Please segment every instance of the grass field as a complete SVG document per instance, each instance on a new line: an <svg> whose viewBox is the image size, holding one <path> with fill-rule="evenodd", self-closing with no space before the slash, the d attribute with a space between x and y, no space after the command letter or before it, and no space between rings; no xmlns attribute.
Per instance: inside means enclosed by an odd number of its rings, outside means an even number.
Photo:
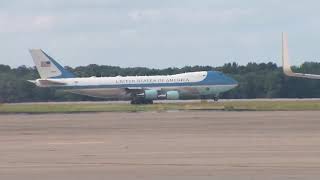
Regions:
<svg viewBox="0 0 320 180"><path fill-rule="evenodd" d="M28 104L4 104L0 105L0 113L66 113L89 112L128 112L151 111L159 111L182 110L207 110L230 111L293 111L316 110L320 110L320 101L308 100L302 101L238 101L216 102L210 102L166 103L162 103L150 105L139 105L121 104L113 103L115 104L93 103L70 103L62 104L58 103Z"/></svg>

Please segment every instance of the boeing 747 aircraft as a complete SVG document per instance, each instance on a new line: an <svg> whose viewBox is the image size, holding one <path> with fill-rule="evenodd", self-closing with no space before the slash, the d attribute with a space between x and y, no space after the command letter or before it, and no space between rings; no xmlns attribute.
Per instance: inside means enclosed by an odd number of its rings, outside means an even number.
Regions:
<svg viewBox="0 0 320 180"><path fill-rule="evenodd" d="M312 74L294 73L291 68L291 66L289 62L288 42L287 34L285 33L283 33L282 38L282 61L284 74L288 76L295 77L311 79L320 79L320 75Z"/></svg>
<svg viewBox="0 0 320 180"><path fill-rule="evenodd" d="M123 77L119 76L113 77L77 77L72 73L65 69L52 58L40 49L32 49L30 52L35 64L41 78L36 80L28 80L40 87L59 88L67 92L101 98L107 98L123 100L131 100L131 104L152 104L154 100L158 100L165 99L169 100L188 99L210 98L217 100L220 93L230 90L238 85L237 81L219 72L212 71L192 72L174 75L142 76L131 76Z"/></svg>

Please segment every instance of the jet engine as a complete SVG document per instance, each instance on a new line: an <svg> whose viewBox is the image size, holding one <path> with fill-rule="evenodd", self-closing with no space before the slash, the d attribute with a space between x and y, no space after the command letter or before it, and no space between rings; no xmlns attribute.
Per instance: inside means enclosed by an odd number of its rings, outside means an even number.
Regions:
<svg viewBox="0 0 320 180"><path fill-rule="evenodd" d="M168 100L179 100L180 96L179 92L177 91L168 91L164 94L158 94L160 93L156 90L145 90L144 93L136 95L139 97L147 100L167 99Z"/></svg>
<svg viewBox="0 0 320 180"><path fill-rule="evenodd" d="M166 92L166 99L171 100L179 100L180 96L179 92L177 91L170 91Z"/></svg>
<svg viewBox="0 0 320 180"><path fill-rule="evenodd" d="M158 91L156 90L145 90L144 93L144 98L148 100L154 100L158 99Z"/></svg>

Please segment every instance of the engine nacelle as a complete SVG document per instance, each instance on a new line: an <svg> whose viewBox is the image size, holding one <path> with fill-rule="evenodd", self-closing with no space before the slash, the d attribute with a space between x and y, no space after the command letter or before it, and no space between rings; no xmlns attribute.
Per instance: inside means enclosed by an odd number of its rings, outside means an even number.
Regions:
<svg viewBox="0 0 320 180"><path fill-rule="evenodd" d="M179 100L180 96L179 92L177 91L170 91L166 92L166 99L171 100Z"/></svg>
<svg viewBox="0 0 320 180"><path fill-rule="evenodd" d="M144 93L144 98L148 100L154 100L158 99L158 91L156 90L145 90Z"/></svg>

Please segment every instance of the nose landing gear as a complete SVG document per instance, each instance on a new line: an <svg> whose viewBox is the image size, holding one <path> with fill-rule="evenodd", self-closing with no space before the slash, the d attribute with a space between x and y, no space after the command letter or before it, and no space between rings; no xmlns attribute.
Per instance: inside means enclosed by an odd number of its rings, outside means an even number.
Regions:
<svg viewBox="0 0 320 180"><path fill-rule="evenodd" d="M214 96L213 99L216 103L219 99L219 97L218 96Z"/></svg>

